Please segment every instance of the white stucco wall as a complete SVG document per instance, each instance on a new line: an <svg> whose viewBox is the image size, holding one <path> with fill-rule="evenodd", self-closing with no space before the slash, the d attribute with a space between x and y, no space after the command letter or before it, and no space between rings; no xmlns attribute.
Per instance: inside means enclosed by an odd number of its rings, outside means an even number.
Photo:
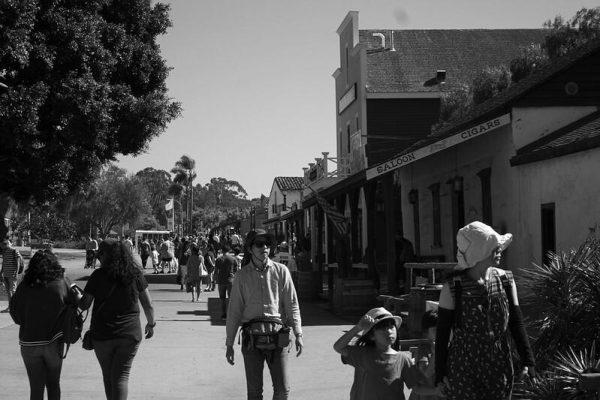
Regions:
<svg viewBox="0 0 600 400"><path fill-rule="evenodd" d="M555 203L556 237L557 251L567 251L572 248L577 248L593 231L600 237L600 149L593 149L557 158L513 167L518 171L519 209L518 221L523 244L521 251L527 254L527 258L539 263L542 255L540 234L541 226L541 204Z"/></svg>
<svg viewBox="0 0 600 400"><path fill-rule="evenodd" d="M445 150L400 169L400 176L402 188L402 200L403 226L406 237L414 243L413 208L408 199L408 191L415 189L419 190L420 238L422 255L444 255L447 261L455 261L453 238L456 234L452 226L451 186L446 182L458 175L463 177L465 223L482 219L481 181L477 173L486 168L491 168L491 187L493 226L502 233L517 230L515 210L517 187L516 171L510 167L509 160L515 153L512 143L512 133L510 124L464 143L459 146ZM442 243L441 247L433 246L433 223L432 198L429 186L440 182L440 196ZM522 262L517 252L511 250L506 253L507 265Z"/></svg>

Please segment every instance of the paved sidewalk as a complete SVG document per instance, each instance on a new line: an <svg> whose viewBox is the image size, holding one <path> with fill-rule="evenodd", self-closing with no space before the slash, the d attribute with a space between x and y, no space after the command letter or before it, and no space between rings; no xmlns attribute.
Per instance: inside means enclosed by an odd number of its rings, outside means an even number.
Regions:
<svg viewBox="0 0 600 400"><path fill-rule="evenodd" d="M242 355L236 343L236 363L232 367L225 361L225 327L220 318L220 307L216 292L203 293L199 303L191 303L191 295L179 290L179 285L172 283L158 283L175 278L167 275L147 275L156 312L157 326L154 338L143 341L134 363L130 379L129 399L190 399L194 398L219 399L245 399L245 380ZM339 357L332 349L333 342L346 330L352 326L349 322L330 313L318 303L301 304L306 346L303 355L297 358L293 349L290 359L291 389L290 399L330 400L348 398L353 376L353 369L341 363ZM61 384L64 399L104 399L104 394L100 369L93 353L83 350L79 341L71 349L63 365ZM14 325L9 315L2 313L0 317L0 351L2 355L0 366L0 375L2 383L2 399L10 400L27 399L29 394L28 381L18 347L18 326ZM83 269L83 252L72 257L69 252L63 256L59 255L69 277L83 287L90 270ZM273 396L267 368L265 368L265 400ZM6 298L0 295L0 307L6 307Z"/></svg>

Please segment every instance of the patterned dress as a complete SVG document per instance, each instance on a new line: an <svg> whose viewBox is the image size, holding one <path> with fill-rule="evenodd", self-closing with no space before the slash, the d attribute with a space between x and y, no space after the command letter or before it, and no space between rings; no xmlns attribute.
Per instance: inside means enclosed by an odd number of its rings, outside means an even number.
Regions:
<svg viewBox="0 0 600 400"><path fill-rule="evenodd" d="M455 315L460 311L460 316L456 315L453 329L453 336L448 352L448 377L450 388L447 399L454 400L502 400L508 398L512 389L514 373L507 327L509 316L507 296L497 269L492 268L488 279L484 284L475 282L463 276L457 283L456 279L451 285L452 296L455 300ZM506 272L508 280L513 284L512 273ZM461 286L460 295L456 294L458 285Z"/></svg>

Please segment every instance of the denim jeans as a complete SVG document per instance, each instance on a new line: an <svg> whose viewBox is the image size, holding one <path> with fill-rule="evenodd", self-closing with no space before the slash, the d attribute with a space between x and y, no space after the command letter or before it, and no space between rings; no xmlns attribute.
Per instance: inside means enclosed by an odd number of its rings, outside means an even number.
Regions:
<svg viewBox="0 0 600 400"><path fill-rule="evenodd" d="M127 338L118 338L107 340L93 340L94 351L99 362L102 372L105 391L107 400L126 400L128 395L128 383L130 370L135 356L137 352L140 342Z"/></svg>
<svg viewBox="0 0 600 400"><path fill-rule="evenodd" d="M3 275L2 280L3 284L7 293L7 299L9 303L12 297L15 293L17 286L17 277L4 277Z"/></svg>
<svg viewBox="0 0 600 400"><path fill-rule="evenodd" d="M263 400L263 373L265 361L269 369L273 386L273 400L287 400L290 391L290 387L288 377L288 355L290 350L290 346L270 351L263 351L247 347L248 339L244 338L242 346L242 352L244 359L245 370L247 386L247 400Z"/></svg>
<svg viewBox="0 0 600 400"><path fill-rule="evenodd" d="M44 400L44 390L47 388L48 400L59 400L61 396L60 382L60 378L63 360L60 356L64 345L61 341L56 341L47 345L31 346L21 346L21 353L26 369L30 385L30 400Z"/></svg>

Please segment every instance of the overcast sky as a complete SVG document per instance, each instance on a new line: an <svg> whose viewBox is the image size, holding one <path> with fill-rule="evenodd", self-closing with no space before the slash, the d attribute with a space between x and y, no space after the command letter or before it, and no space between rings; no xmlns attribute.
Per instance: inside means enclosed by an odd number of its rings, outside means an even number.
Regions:
<svg viewBox="0 0 600 400"><path fill-rule="evenodd" d="M181 155L187 154L196 160L197 183L206 184L213 176L239 181L251 198L269 194L274 176L302 176L302 170L325 150L335 155L336 149L334 72L339 66L339 41L336 31L349 10L359 11L359 29L418 29L541 28L544 21L559 15L569 19L580 9L600 6L599 0L284 0L170 0L173 27L159 41L163 56L172 70L167 81L170 96L183 104L182 116L170 124L164 134L152 141L146 154L120 158L118 165L132 173L147 167L170 170Z"/></svg>

